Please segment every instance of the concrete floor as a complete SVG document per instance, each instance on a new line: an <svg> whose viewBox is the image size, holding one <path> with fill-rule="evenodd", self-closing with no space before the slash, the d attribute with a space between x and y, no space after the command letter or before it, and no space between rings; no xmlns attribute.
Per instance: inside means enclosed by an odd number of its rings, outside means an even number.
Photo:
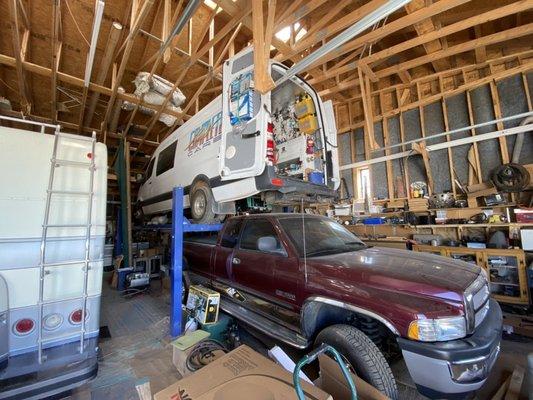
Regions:
<svg viewBox="0 0 533 400"><path fill-rule="evenodd" d="M104 283L101 312L101 325L109 328L111 338L100 340L101 354L98 375L96 379L75 391L69 398L73 400L94 400L107 399L111 400L138 399L135 385L149 380L153 395L181 378L172 363L172 352L170 343L168 313L170 301L168 293L161 290L158 283L154 284L149 294L143 294L130 298L124 298ZM502 352L492 373L484 387L476 394L475 399L490 399L502 383L511 373L516 364L526 365L526 355L533 351L533 341L517 336L502 341ZM397 380L401 399L426 399L416 391L403 361L398 361L391 366ZM253 346L256 350L262 344L255 339L244 334L243 342L253 341ZM527 399L526 381L522 388L522 398ZM293 353L295 358L300 357L287 349L289 354Z"/></svg>

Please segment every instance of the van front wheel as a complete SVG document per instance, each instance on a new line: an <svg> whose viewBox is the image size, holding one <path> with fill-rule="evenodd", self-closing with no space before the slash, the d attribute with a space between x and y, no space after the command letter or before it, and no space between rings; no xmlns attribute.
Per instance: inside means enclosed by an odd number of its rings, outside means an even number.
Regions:
<svg viewBox="0 0 533 400"><path fill-rule="evenodd" d="M190 201L191 215L194 222L203 224L215 222L216 215L213 211L214 199L212 192L208 184L203 181L197 181L193 186L190 193Z"/></svg>

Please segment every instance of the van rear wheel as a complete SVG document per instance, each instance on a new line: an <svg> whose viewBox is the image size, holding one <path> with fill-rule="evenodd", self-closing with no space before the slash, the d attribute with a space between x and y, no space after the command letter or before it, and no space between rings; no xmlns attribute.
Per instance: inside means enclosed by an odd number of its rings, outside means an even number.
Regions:
<svg viewBox="0 0 533 400"><path fill-rule="evenodd" d="M323 343L333 346L344 358L348 363L350 368L362 379L370 384L393 400L398 400L398 391L395 379L389 365L380 350L372 341L369 337L355 327L348 325L339 324L327 327L319 333L315 341L315 347Z"/></svg>
<svg viewBox="0 0 533 400"><path fill-rule="evenodd" d="M203 224L208 223L214 223L216 220L216 215L213 211L214 199L211 189L207 183L203 181L197 181L193 186L190 193L190 203L191 215L194 222Z"/></svg>

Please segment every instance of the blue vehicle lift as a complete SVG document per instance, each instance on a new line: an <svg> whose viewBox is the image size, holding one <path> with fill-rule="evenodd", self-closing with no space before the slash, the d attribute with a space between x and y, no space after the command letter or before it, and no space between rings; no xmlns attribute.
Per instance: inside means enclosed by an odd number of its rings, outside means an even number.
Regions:
<svg viewBox="0 0 533 400"><path fill-rule="evenodd" d="M185 217L183 212L184 206L184 191L183 187L175 187L173 191L172 215L171 234L172 232L171 253L171 269L170 273L171 285L170 333L173 338L182 334L182 286L183 264L183 245L184 233L189 232L216 232L222 229L223 224L193 224Z"/></svg>

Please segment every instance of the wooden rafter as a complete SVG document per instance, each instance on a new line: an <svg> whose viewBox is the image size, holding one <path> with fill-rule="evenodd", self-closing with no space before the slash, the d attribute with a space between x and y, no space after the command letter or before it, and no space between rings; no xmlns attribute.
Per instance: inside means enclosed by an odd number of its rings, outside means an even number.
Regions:
<svg viewBox="0 0 533 400"><path fill-rule="evenodd" d="M21 106L25 113L29 113L31 109L31 104L29 94L27 88L26 78L23 67L24 59L22 55L22 50L18 18L18 4L17 0L8 0L12 24L12 40L14 53L16 62L17 82L21 98Z"/></svg>
<svg viewBox="0 0 533 400"><path fill-rule="evenodd" d="M252 2L253 33L254 45L254 84L256 89L263 94L269 91L275 86L269 71L268 64L270 56L270 44L272 36L273 24L273 16L275 12L276 0L269 1L267 31L265 34L264 24L263 5L263 0L257 0ZM267 40L266 34L270 35Z"/></svg>
<svg viewBox="0 0 533 400"><path fill-rule="evenodd" d="M133 45L135 39L155 0L145 0L141 8L136 15L134 12L135 7L132 7L132 24L130 32L123 45L124 49L122 59L117 74L117 78L115 83L113 86L110 98L102 124L104 131L107 131L107 123L109 120L116 98L117 98L118 88L121 82Z"/></svg>
<svg viewBox="0 0 533 400"><path fill-rule="evenodd" d="M435 25L431 17L414 24L412 24L418 36L421 36L428 33L437 31ZM439 38L424 43L423 46L427 54L430 54L443 49L443 48ZM412 0L404 7L409 15L425 6L425 0ZM442 71L450 68L450 62L446 59L439 59L432 62L432 64L436 71Z"/></svg>

